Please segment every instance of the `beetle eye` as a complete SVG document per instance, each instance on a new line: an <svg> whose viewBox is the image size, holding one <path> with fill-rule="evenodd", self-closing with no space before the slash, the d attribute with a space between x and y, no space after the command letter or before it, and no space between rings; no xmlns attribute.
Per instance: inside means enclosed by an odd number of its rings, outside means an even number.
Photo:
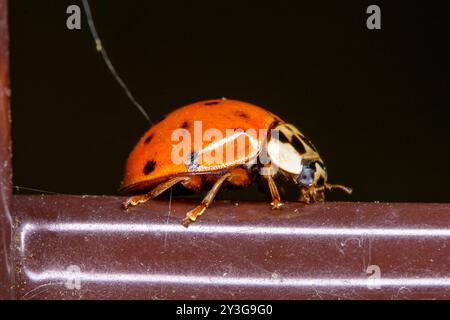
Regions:
<svg viewBox="0 0 450 320"><path fill-rule="evenodd" d="M314 174L314 170L310 168L304 168L297 181L300 184L305 186L309 186L312 185L313 181Z"/></svg>

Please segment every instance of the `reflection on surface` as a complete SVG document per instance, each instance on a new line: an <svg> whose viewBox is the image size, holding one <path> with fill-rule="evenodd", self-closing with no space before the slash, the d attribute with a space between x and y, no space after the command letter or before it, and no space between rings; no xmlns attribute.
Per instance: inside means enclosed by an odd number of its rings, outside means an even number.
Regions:
<svg viewBox="0 0 450 320"><path fill-rule="evenodd" d="M314 278L310 279L306 278L240 277L201 276L191 275L165 274L145 274L123 273L92 273L86 272L74 273L69 271L49 270L39 273L37 273L25 270L26 275L33 281L72 281L76 279L82 282L127 282L150 283L182 284L201 285L253 286L290 287L403 287L425 287L450 286L450 278L382 278L378 279L370 278Z"/></svg>
<svg viewBox="0 0 450 320"><path fill-rule="evenodd" d="M30 231L71 232L104 232L149 233L155 232L168 233L186 233L191 232L205 234L236 234L259 235L282 235L299 236L306 235L329 236L371 236L394 237L450 237L450 229L436 228L384 228L358 227L354 228L336 227L283 227L272 225L214 225L200 224L192 225L187 229L179 224L132 223L121 223L116 222L106 223L71 222L69 223L64 222L60 223L44 223L40 224L26 223L22 225L22 235L25 237Z"/></svg>
<svg viewBox="0 0 450 320"><path fill-rule="evenodd" d="M178 224L130 223L110 222L112 223L67 222L51 223L47 222L23 223L20 232L21 251L23 255L27 244L27 237L39 232L70 233L89 233L93 234L118 233L128 234L133 233L153 233L157 234L178 233L182 235L197 234L207 234L216 235L237 234L257 236L290 236L345 237L349 236L358 237L379 237L383 238L396 237L418 237L422 239L428 237L435 237L447 242L450 235L450 230L437 228L383 228L357 227L353 228L343 227L299 227L260 225L220 225L196 224L187 229ZM67 269L55 267L38 271L30 270L25 265L23 270L28 279L38 282L47 281L70 281L75 278L82 282L111 283L121 282L126 283L154 283L237 286L251 287L256 286L281 287L405 287L450 287L450 278L446 277L438 278L403 277L393 278L374 278L363 273L359 277L341 278L333 278L311 277L305 274L304 278L296 276L284 277L261 276L253 277L244 276L242 277L209 275L193 275L154 273L138 273L119 271L113 271L109 273L96 272L91 270L86 272L81 270L75 273Z"/></svg>
<svg viewBox="0 0 450 320"><path fill-rule="evenodd" d="M337 227L284 227L272 225L215 225L201 224L191 225L188 230L179 224L132 223L127 223L113 222L109 223L69 222L62 222L58 223L24 223L21 227L20 237L21 241L21 250L24 249L26 238L29 233L38 231L65 232L120 233L186 233L190 232L204 234L236 234L274 236L278 235L297 236L358 236L362 237L366 236L371 237L450 237L450 229L432 228L428 229L424 228L385 228L357 227L353 228Z"/></svg>

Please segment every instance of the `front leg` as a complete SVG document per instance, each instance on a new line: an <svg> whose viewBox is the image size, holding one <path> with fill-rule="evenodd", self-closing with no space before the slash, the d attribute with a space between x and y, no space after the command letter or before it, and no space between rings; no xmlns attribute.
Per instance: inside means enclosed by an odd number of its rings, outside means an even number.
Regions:
<svg viewBox="0 0 450 320"><path fill-rule="evenodd" d="M267 183L271 196L272 200L271 204L272 208L273 209L279 209L282 207L283 203L280 196L277 186L274 180L272 175L268 174L269 175L262 175L262 176Z"/></svg>
<svg viewBox="0 0 450 320"><path fill-rule="evenodd" d="M316 202L323 202L325 198L325 193L324 195L325 188L323 187L317 187L311 186L309 187L300 187L299 191L299 196L298 201L301 202L308 204Z"/></svg>

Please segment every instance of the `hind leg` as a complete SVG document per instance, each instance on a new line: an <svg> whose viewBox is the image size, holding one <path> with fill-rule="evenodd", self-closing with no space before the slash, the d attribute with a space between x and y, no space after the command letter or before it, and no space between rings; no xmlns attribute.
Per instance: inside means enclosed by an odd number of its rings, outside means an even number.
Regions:
<svg viewBox="0 0 450 320"><path fill-rule="evenodd" d="M187 180L189 178L183 177L175 177L171 179L158 185L148 193L147 194L137 195L129 198L123 203L123 207L126 209L130 207L131 206L135 206L141 203L143 203L156 197L166 190L170 188L179 182Z"/></svg>

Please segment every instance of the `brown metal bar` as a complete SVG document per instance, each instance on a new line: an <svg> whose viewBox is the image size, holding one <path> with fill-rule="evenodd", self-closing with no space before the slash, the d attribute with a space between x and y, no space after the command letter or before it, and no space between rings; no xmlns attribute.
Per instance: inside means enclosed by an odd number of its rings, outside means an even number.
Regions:
<svg viewBox="0 0 450 320"><path fill-rule="evenodd" d="M188 299L400 299L421 298L450 299L450 204L358 203L326 203L310 205L289 203L279 211L272 211L267 203L258 203L217 201L198 221L187 229L179 225L186 211L194 207L196 202L156 200L126 211L120 207L124 198L93 196L14 196L13 207L19 225L15 231L13 251L15 282L18 299L95 299L99 298Z"/></svg>
<svg viewBox="0 0 450 320"><path fill-rule="evenodd" d="M10 136L10 127L9 96L10 92L9 85L9 75L8 71L9 63L9 50L7 10L7 0L0 0L0 243L0 299L7 299L11 298L11 290L10 267L9 259L10 255L11 224L12 218L10 212L11 196L12 192L11 163Z"/></svg>

